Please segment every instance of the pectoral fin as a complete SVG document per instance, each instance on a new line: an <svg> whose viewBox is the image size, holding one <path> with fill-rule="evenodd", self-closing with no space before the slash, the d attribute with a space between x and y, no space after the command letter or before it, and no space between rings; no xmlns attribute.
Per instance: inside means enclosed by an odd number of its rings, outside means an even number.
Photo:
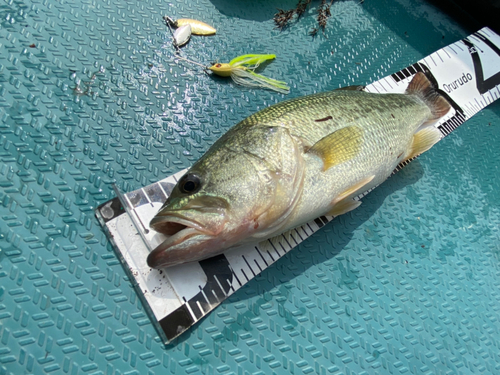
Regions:
<svg viewBox="0 0 500 375"><path fill-rule="evenodd" d="M354 158L361 150L363 135L362 130L356 126L349 126L338 130L326 136L314 144L308 151L317 155L322 159L324 163L323 170L325 171L334 166L345 162Z"/></svg>
<svg viewBox="0 0 500 375"><path fill-rule="evenodd" d="M405 156L405 161L413 158L419 155L428 150L441 139L441 133L436 127L430 126L420 130L414 134L413 141L410 149Z"/></svg>

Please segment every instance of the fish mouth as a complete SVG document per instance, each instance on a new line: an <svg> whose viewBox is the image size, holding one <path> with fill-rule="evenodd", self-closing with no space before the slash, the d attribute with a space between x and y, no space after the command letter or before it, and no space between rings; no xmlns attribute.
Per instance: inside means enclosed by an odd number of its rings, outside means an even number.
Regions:
<svg viewBox="0 0 500 375"><path fill-rule="evenodd" d="M147 258L147 263L149 267L158 269L170 266L184 262L182 254L189 253L189 250L182 251L183 244L196 242L197 243L203 242L214 237L215 233L210 232L199 223L185 218L169 215L169 216L154 217L150 223L151 228L160 233L164 234L168 237L150 253Z"/></svg>
<svg viewBox="0 0 500 375"><path fill-rule="evenodd" d="M164 234L168 236L172 236L177 234L182 231L188 228L195 229L199 232L209 234L213 234L205 228L199 223L195 221L187 219L183 217L170 214L171 215L165 216L156 216L151 220L150 225L151 228L160 233Z"/></svg>

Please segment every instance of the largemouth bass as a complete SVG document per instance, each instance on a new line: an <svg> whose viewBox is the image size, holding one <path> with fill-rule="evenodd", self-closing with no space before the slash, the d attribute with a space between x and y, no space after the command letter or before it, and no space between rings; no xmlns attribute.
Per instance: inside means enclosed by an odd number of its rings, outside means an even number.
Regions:
<svg viewBox="0 0 500 375"><path fill-rule="evenodd" d="M398 164L427 150L440 140L441 134L435 127L427 125L446 114L450 108L449 103L436 91L423 73L416 73L404 94L375 94L349 88L311 95L282 102L255 113L239 123L222 136L189 170L178 182L165 203L150 223L151 228L170 237L148 255L147 262L151 268L161 268L211 257L227 249L246 243L256 243L276 236L323 215L340 215L358 207L361 202L353 198L384 181L394 170Z"/></svg>

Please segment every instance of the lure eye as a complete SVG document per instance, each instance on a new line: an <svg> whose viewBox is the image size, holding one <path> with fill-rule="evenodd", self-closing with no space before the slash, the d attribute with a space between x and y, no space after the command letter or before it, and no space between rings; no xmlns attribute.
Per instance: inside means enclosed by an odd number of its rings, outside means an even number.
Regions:
<svg viewBox="0 0 500 375"><path fill-rule="evenodd" d="M179 182L179 188L182 193L189 194L193 194L197 192L200 188L201 186L201 181L199 177L195 174L187 174L183 176Z"/></svg>
<svg viewBox="0 0 500 375"><path fill-rule="evenodd" d="M215 67L220 68L222 65L219 63L215 65Z"/></svg>

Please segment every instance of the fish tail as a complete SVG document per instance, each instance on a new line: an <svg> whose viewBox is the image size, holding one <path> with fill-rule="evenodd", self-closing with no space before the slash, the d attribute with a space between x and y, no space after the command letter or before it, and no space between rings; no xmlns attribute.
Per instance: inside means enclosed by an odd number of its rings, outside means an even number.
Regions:
<svg viewBox="0 0 500 375"><path fill-rule="evenodd" d="M433 116L431 120L435 120L445 115L451 107L449 103L436 89L424 73L418 72L413 78L406 90L406 94L415 95L422 99L429 108Z"/></svg>

